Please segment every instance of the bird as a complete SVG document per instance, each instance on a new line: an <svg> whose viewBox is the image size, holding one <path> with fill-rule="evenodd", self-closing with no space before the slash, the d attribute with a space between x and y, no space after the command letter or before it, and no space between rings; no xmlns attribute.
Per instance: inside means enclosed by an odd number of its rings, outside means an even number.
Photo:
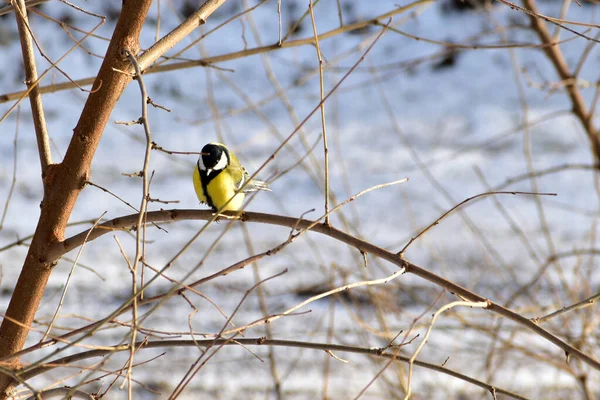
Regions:
<svg viewBox="0 0 600 400"><path fill-rule="evenodd" d="M194 189L200 202L206 204L216 211L237 211L241 209L246 193L262 190L271 191L267 182L256 179L251 179L249 174L236 157L223 143L210 142L203 147L193 174Z"/></svg>

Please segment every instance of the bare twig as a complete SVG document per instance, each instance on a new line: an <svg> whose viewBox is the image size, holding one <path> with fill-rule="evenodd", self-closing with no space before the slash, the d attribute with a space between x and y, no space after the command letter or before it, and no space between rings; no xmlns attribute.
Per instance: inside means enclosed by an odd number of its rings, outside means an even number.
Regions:
<svg viewBox="0 0 600 400"><path fill-rule="evenodd" d="M2 230L6 216L7 216L9 206L14 190L17 180L17 170L18 140L19 127L20 125L21 107L18 107L16 119L16 123L15 134L13 141L13 171L11 184L0 222L0 230Z"/></svg>
<svg viewBox="0 0 600 400"><path fill-rule="evenodd" d="M505 317L530 330L554 344L572 356L578 358L595 369L600 370L600 362L590 356L587 352L579 350L536 324L529 319L459 285L404 259L393 253L353 236L332 227L328 227L322 224L317 224L313 221L275 215L251 212L244 212L238 215L230 213L216 219L226 219L248 222L256 222L305 229L310 226L312 231L326 235L356 248L361 251L383 259L401 268L406 268L406 273L411 273L448 290L464 299L475 302L489 301L487 310ZM152 222L197 219L209 220L215 217L211 210L161 210L147 213L147 223ZM129 228L135 224L139 215L135 214L112 220L100 225L95 231L90 234L90 241L112 230ZM81 244L86 232L82 232L58 245L55 249L58 255L71 250Z"/></svg>
<svg viewBox="0 0 600 400"><path fill-rule="evenodd" d="M226 0L207 0L197 11L190 15L187 19L144 52L137 60L139 65L140 70L146 69L155 61L182 40L199 26L205 23L207 18L222 5L224 4ZM133 72L133 68L128 71Z"/></svg>
<svg viewBox="0 0 600 400"><path fill-rule="evenodd" d="M139 210L131 204L116 194L109 190L95 183L90 181L86 181L86 184L95 187L112 196L126 205L137 212L139 212ZM177 203L180 201L164 201L157 199L153 199L148 196L148 202L154 201L168 203ZM167 232L164 228L154 223L152 223L153 226L162 231Z"/></svg>
<svg viewBox="0 0 600 400"><path fill-rule="evenodd" d="M167 154L174 155L194 155L199 156L197 155L202 155L205 153L199 152L192 152L174 151L165 149L154 142L153 141L151 145L152 150L156 150Z"/></svg>
<svg viewBox="0 0 600 400"><path fill-rule="evenodd" d="M128 62L121 57L122 46L126 42L133 49L139 45L139 35L151 2L150 0L140 0L135 2L124 3L103 63L98 73L94 89L89 95L63 160L60 164L50 164L51 160L46 156L47 168L44 181L44 196L41 202L41 212L34 235L4 318L0 327L0 357L10 357L10 364L17 366L20 360L9 356L22 349L56 260L47 256L52 243L61 242L71 213L89 175L92 161L109 116L113 108L129 81L128 77L114 72L112 68L127 68ZM9 375L3 374L0 377L0 393L7 393L15 382Z"/></svg>
<svg viewBox="0 0 600 400"><path fill-rule="evenodd" d="M597 302L600 298L600 293L597 293L581 301L576 303L569 306L564 307L549 314L545 316L537 318L533 318L532 320L537 323L543 323L553 318L561 315L571 311L587 307L592 305Z"/></svg>
<svg viewBox="0 0 600 400"><path fill-rule="evenodd" d="M148 74L183 69L198 66L204 66L219 62L224 62L276 50L307 45L312 45L315 38L311 36L307 38L290 41L285 41L280 45L276 43L226 54L210 57L201 60L187 61L154 67L148 65L162 55L162 52L158 57L154 54L146 56L152 49L155 54L158 50L154 48L160 43L158 42L154 45L143 54L139 61L144 74ZM320 41L337 36L343 33L360 29L375 24L375 21L385 20L395 15L409 11L418 6L432 2L434 0L418 0L405 6L399 7L393 10L380 15L372 19L361 21L338 28L324 33L318 36ZM65 90L75 87L75 84L71 82L65 82L41 87L40 88L41 93L47 93ZM25 92L15 92L0 95L0 104L6 102L20 98ZM82 86L92 84L95 80L94 76L74 81L78 85ZM167 45L163 43L159 48L168 50ZM172 39L168 34L163 40ZM146 60L144 64L140 63L142 59Z"/></svg>
<svg viewBox="0 0 600 400"><path fill-rule="evenodd" d="M0 7L0 16L2 16L10 13L14 11L16 7L11 4L2 7ZM36 6L43 3L47 2L49 0L29 0L25 1L25 6L28 8Z"/></svg>
<svg viewBox="0 0 600 400"><path fill-rule="evenodd" d="M87 10L72 3L66 0L58 0L61 2L78 11L97 18L102 19L106 19L106 17Z"/></svg>
<svg viewBox="0 0 600 400"><path fill-rule="evenodd" d="M329 150L327 144L324 95L325 95L323 69L323 61L321 53L314 14L313 4L312 0L309 1L309 9L311 18L319 68L319 81L321 106L320 104L322 131L323 136L324 156L325 182L325 213L328 214L329 210L329 192L330 188L329 183ZM324 222L325 224L330 225L329 216L327 215Z"/></svg>
<svg viewBox="0 0 600 400"><path fill-rule="evenodd" d="M44 71L32 85L25 91L19 92L10 98L6 98L5 101L2 101L3 96L0 96L0 103L12 100L17 100L4 114L0 119L0 123L6 119L25 97L29 95L33 89L39 89L41 94L45 92L38 86L42 79L60 63L73 51L80 46L82 42L92 35L92 33L100 27L105 22L100 21L94 28L78 41L55 62L51 62L51 66ZM103 86L100 84L94 89L87 92L92 93L97 92ZM94 82L93 78L90 83ZM72 87L78 87L77 85Z"/></svg>
<svg viewBox="0 0 600 400"><path fill-rule="evenodd" d="M434 324L436 320L443 312L448 310L454 307L460 306L482 308L487 308L489 304L487 301L474 302L468 301L456 301L446 305L442 307L437 311L436 311L428 328L426 334L417 348L409 360L409 369L407 381L407 391L404 399L407 400L411 397L411 383L412 379L413 367L416 358L426 343L431 333Z"/></svg>
<svg viewBox="0 0 600 400"><path fill-rule="evenodd" d="M135 55L126 48L124 52L134 68L137 80L141 91L142 109L142 113L140 120L144 128L146 140L146 146L143 164L142 174L142 192L139 216L137 223L136 236L136 246L135 255L131 268L132 278L133 316L131 334L131 350L127 373L129 395L131 399L133 389L131 379L132 369L134 361L135 347L137 328L137 303L138 299L137 274L137 268L141 259L144 255L144 247L145 227L144 220L147 210L149 195L149 181L148 170L152 148L152 137L147 114L148 97L142 76L141 70Z"/></svg>
<svg viewBox="0 0 600 400"><path fill-rule="evenodd" d="M364 354L376 357L392 358L405 363L409 363L409 358L391 353L379 348L366 348L326 343L319 343L261 338L245 338L237 339L223 338L225 339L187 340L169 340L142 342L136 343L136 348L145 348L215 346L233 346L242 344L248 346L276 346L280 347L312 349L340 353L347 353ZM129 351L128 346L116 346L111 349L92 350L85 352L64 357L50 362L26 373L22 374L21 378L27 380L53 369L58 366L67 365L77 361L97 357L102 357L112 352ZM451 376L489 391L493 390L515 399L528 400L525 397L501 388L496 387L439 365L418 360L413 360L414 365Z"/></svg>
<svg viewBox="0 0 600 400"><path fill-rule="evenodd" d="M40 91L38 85L38 78L33 43L28 20L25 0L14 0L15 13L20 39L26 76L26 83L29 91L29 96L36 135L41 166L42 176L45 176L48 166L52 163L52 159L48 134Z"/></svg>
<svg viewBox="0 0 600 400"><path fill-rule="evenodd" d="M54 398L65 398L72 399L91 400L95 400L96 397L86 392L72 388L64 387L62 388L56 388L52 389L44 390L27 398L26 400L40 400L38 399L48 400Z"/></svg>
<svg viewBox="0 0 600 400"><path fill-rule="evenodd" d="M423 230L409 241L402 249L398 254L399 256L403 257L405 252L410 245L417 239L423 235L435 226L437 226L440 222L443 219L451 213L465 204L473 200L481 198L486 196L503 194L518 195L543 196L556 196L556 193L547 193L525 192L519 192L515 191L511 192L505 191L498 191L494 192L488 192L479 194L468 198L459 203L453 207L443 214L432 223Z"/></svg>
<svg viewBox="0 0 600 400"><path fill-rule="evenodd" d="M378 279L366 281L361 281L341 286L314 296L313 296L291 308L279 314L266 319L265 322L270 323L280 318L290 314L307 305L313 302L340 292L346 291L356 287L369 286L384 284L397 278L406 272L404 268L403 268L386 277ZM252 326L247 326L246 329Z"/></svg>
<svg viewBox="0 0 600 400"><path fill-rule="evenodd" d="M50 333L55 322L61 309L72 277L76 267L79 259L83 251L86 242L90 234L88 234L82 245L79 250L75 259L72 264L72 266L64 286L63 291L56 310L49 324L45 333L40 341L41 342L45 341ZM102 219L106 212L104 212L96 220L93 225L87 233L91 233L95 229Z"/></svg>
<svg viewBox="0 0 600 400"><path fill-rule="evenodd" d="M284 396L282 392L282 388L280 376L276 359L273 348L268 348L268 354L269 368L273 381L274 391L278 400L282 400ZM261 312L264 317L266 317L270 314L262 284L256 288L258 300ZM247 226L242 225L242 230L247 249L249 254L256 254L252 241L252 239ZM262 281L261 275L258 263L251 263L255 282L259 282ZM270 324L264 326L266 337L273 337L273 332Z"/></svg>
<svg viewBox="0 0 600 400"><path fill-rule="evenodd" d="M182 392L201 368L225 345L230 342L237 343L241 343L233 338L239 334L239 332L235 332L233 336L229 338L224 342L218 343L224 334L223 332L228 325L232 323L231 321L247 298L254 290L270 280L277 278L288 272L286 269L260 281L255 283L251 288L246 291L238 303L236 307L217 335L213 342L218 348L208 355L207 354L207 350L215 346L211 345L206 346L207 348L198 359L194 362L180 382L170 395L169 400L178 399ZM201 364L200 362L202 358L207 355L206 357ZM198 344L198 347L203 347L202 345ZM194 338L193 342L197 342Z"/></svg>
<svg viewBox="0 0 600 400"><path fill-rule="evenodd" d="M582 95L578 87L573 82L565 86L573 107L573 112L579 120L584 128L590 142L596 164L600 163L600 137L593 123L593 115L589 112ZM544 21L550 21L558 25L558 23L546 16L541 16L538 11L536 4L533 0L524 0L523 2L525 9L529 16L531 25L538 35L542 44L548 44L553 42L552 37ZM566 81L573 77L559 45L543 47L543 50L552 63L561 80ZM510 5L511 7L515 5L504 0L499 0ZM521 11L523 9L517 6Z"/></svg>

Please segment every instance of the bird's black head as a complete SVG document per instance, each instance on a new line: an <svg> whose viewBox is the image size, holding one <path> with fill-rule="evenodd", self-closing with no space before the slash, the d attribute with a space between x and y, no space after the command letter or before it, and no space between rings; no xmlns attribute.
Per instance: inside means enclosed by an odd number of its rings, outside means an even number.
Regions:
<svg viewBox="0 0 600 400"><path fill-rule="evenodd" d="M199 166L201 170L205 170L209 172L214 170L215 171L219 171L225 169L229 163L229 156L227 148L225 146L215 143L210 143L205 145L202 149L202 154L199 160Z"/></svg>

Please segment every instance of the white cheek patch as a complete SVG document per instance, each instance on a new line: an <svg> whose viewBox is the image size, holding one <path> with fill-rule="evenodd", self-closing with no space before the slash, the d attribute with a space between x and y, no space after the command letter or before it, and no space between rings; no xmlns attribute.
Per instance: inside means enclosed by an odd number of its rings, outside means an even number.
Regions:
<svg viewBox="0 0 600 400"><path fill-rule="evenodd" d="M198 162L199 169L204 171L205 169L206 171L206 168L203 162L202 157L203 156L200 156Z"/></svg>
<svg viewBox="0 0 600 400"><path fill-rule="evenodd" d="M222 151L221 156L217 164L211 169L218 171L222 170L226 168L228 163L228 158L225 152L223 152Z"/></svg>

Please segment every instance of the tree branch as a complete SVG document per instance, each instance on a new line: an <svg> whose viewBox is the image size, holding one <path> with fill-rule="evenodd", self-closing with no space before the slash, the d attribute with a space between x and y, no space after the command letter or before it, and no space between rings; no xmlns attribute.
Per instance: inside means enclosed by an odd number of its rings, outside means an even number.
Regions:
<svg viewBox="0 0 600 400"><path fill-rule="evenodd" d="M138 61L140 69L144 70L160 57L193 31L199 26L205 23L207 18L223 4L227 0L208 0L195 12L177 27L170 32L153 45L139 57ZM129 70L133 74L134 70L132 66Z"/></svg>
<svg viewBox="0 0 600 400"><path fill-rule="evenodd" d="M248 346L272 346L292 348L311 349L324 351L353 353L394 359L405 363L409 363L409 358L386 351L386 348L368 348L326 343L317 343L287 340L270 339L264 338L237 338L233 340L225 338L221 339L187 340L175 340L145 341L137 343L135 347L142 349L170 347L198 347L243 345ZM67 365L74 362L96 357L102 357L115 352L129 351L129 345L120 345L110 349L91 350L68 356L49 362L23 374L20 378L27 380L60 366ZM526 398L510 391L496 387L439 365L418 360L414 360L414 365L454 377L489 391L494 391L515 399L527 400Z"/></svg>
<svg viewBox="0 0 600 400"><path fill-rule="evenodd" d="M396 254L327 225L317 224L313 221L304 219L254 212L244 212L238 215L234 213L222 213L226 216L219 216L215 220L237 220L243 222L254 222L287 227L298 230L310 229L312 231L323 234L354 247L362 252L371 254L381 258L401 268L405 268L407 273L411 273L418 276L447 290L465 300L473 302L488 302L486 309L511 320L521 326L530 330L562 349L566 354L579 359L596 370L600 370L600 362L584 352L574 347L538 325L531 320L451 281L406 260ZM145 223L158 222L169 222L181 220L211 220L215 217L212 210L167 210L147 212ZM136 226L139 215L134 214L114 219L98 226L89 235L87 241L93 240L111 231L132 229ZM84 231L55 245L49 254L57 258L63 254L76 248L82 244L89 232Z"/></svg>
<svg viewBox="0 0 600 400"><path fill-rule="evenodd" d="M20 350L23 346L37 310L56 259L49 257L48 252L54 244L63 240L66 226L76 201L90 174L90 166L104 129L115 104L131 79L129 75L119 73L114 70L126 70L130 64L122 55L122 50L127 49L136 54L139 50L139 35L152 0L131 0L123 2L123 8L101 67L85 105L62 163L49 165L44 176L44 197L41 203L41 214L25 261L4 319L0 328L0 356L7 356ZM2 374L0 378L0 398L7 398L14 382L10 376ZM12 359L9 364L16 367L19 363L19 359Z"/></svg>
<svg viewBox="0 0 600 400"><path fill-rule="evenodd" d="M118 71L126 71L132 67L125 54L125 49L134 55L140 51L139 36L152 0L127 0L125 1L104 59L85 105L62 163L58 164L49 164L44 175L44 197L41 203L41 215L22 269L0 329L0 357L8 357L10 366L15 367L19 364L18 358L10 356L23 348L28 332L40 303L49 276L57 260L51 253L56 244L63 242L65 229L77 198L90 177L90 166L99 142L110 115L117 101L130 81L132 76ZM168 41L168 46L173 46L202 22L226 0L208 0L206 5L193 15L200 19L195 22L184 23L184 28L179 27ZM14 379L7 375L0 375L0 400L8 396L14 383ZM162 54L157 50L151 54L157 58ZM165 52L169 47L160 47Z"/></svg>
<svg viewBox="0 0 600 400"><path fill-rule="evenodd" d="M524 8L531 12L529 15L531 25L544 45L543 50L546 55L552 63L561 81L565 82L565 88L570 98L575 116L578 118L583 126L590 141L596 164L600 163L600 138L596 129L593 123L592 113L587 109L582 95L570 71L567 63L558 45L551 45L554 41L544 21L538 17L539 13L534 0L523 0Z"/></svg>
<svg viewBox="0 0 600 400"><path fill-rule="evenodd" d="M26 84L29 90L29 96L36 135L41 166L42 174L44 178L48 167L52 162L50 146L49 140L41 96L38 84L38 77L32 38L28 21L26 5L24 0L16 0L14 3L16 19L19 33L24 65L26 74Z"/></svg>
<svg viewBox="0 0 600 400"><path fill-rule="evenodd" d="M150 66L150 64L161 56L155 49L159 47L166 51L172 47L166 45L172 41L172 37L167 41L168 34L144 53L139 60L144 74L172 71L200 66L208 66L215 63L229 61L276 50L314 44L315 38L311 36L303 39L285 41L280 44L276 43L205 58L198 60L176 62L165 65ZM428 4L432 0L416 0L416 1L380 15L372 19L356 22L318 35L318 41L327 39L372 25L379 25L380 20L388 19L395 15L407 12L420 5ZM40 87L41 93L51 93L74 88L78 86L85 86L93 83L94 78L89 77L69 82L64 82L46 86ZM0 104L21 98L25 92L22 91L0 95Z"/></svg>

